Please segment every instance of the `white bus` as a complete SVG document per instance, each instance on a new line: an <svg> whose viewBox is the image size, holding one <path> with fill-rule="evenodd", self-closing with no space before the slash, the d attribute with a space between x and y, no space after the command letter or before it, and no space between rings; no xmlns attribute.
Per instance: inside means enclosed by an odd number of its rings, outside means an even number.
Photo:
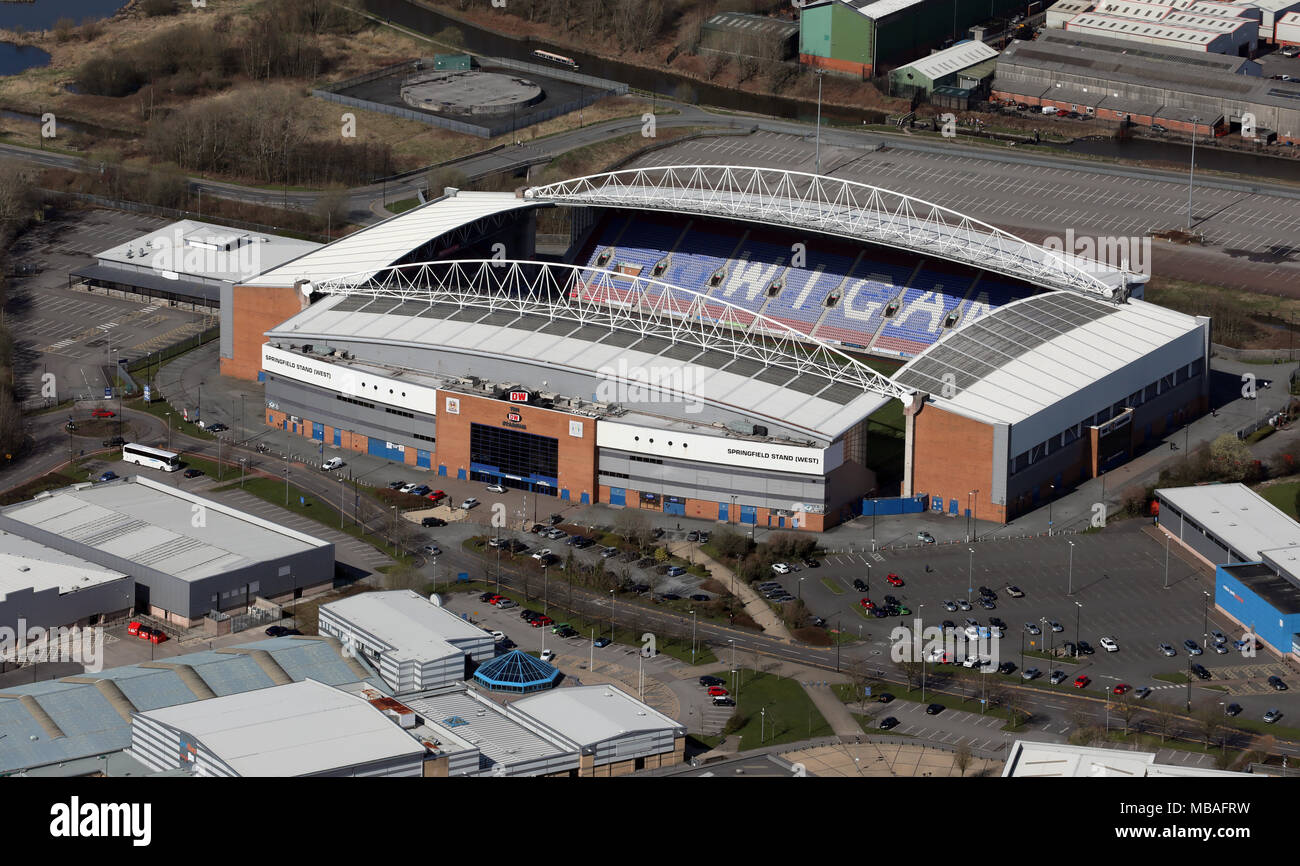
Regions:
<svg viewBox="0 0 1300 866"><path fill-rule="evenodd" d="M175 453L133 443L128 443L123 446L123 461L168 472L180 469L179 456Z"/></svg>
<svg viewBox="0 0 1300 866"><path fill-rule="evenodd" d="M543 50L534 50L532 53L534 57L567 66L575 69L579 68L577 63L573 59L563 55Z"/></svg>

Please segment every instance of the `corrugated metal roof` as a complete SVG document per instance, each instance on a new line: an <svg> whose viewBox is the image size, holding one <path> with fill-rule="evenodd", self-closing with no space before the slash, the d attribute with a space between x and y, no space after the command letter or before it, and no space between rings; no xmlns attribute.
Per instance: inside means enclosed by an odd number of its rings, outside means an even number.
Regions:
<svg viewBox="0 0 1300 866"><path fill-rule="evenodd" d="M455 734L478 749L491 764L511 765L535 760L564 756L569 750L564 745L554 742L527 728L507 715L490 701L477 699L464 690L412 699L404 699L404 703L419 715L444 724L446 719L457 718L465 722L454 727Z"/></svg>
<svg viewBox="0 0 1300 866"><path fill-rule="evenodd" d="M30 589L38 592L53 588L63 593L124 579L126 575L12 533L0 531L0 599L17 590Z"/></svg>
<svg viewBox="0 0 1300 866"><path fill-rule="evenodd" d="M194 736L206 749L244 777L290 777L314 774L376 761L406 757L415 760L425 753L424 747L366 700L313 680L309 680L146 712L147 718Z"/></svg>
<svg viewBox="0 0 1300 866"><path fill-rule="evenodd" d="M356 274L370 274L395 263L433 238L482 218L516 209L536 207L538 203L517 197L512 193L460 191L452 198L438 199L338 240L260 275L244 284L252 286L291 286L301 279L316 281L341 278Z"/></svg>
<svg viewBox="0 0 1300 866"><path fill-rule="evenodd" d="M511 705L512 710L526 715L584 747L640 732L671 730L675 732L683 728L680 723L610 684L560 688L522 698Z"/></svg>
<svg viewBox="0 0 1300 866"><path fill-rule="evenodd" d="M923 76L933 81L983 62L998 57L998 51L985 43L976 41L966 41L927 56L906 65L902 69L913 69Z"/></svg>
<svg viewBox="0 0 1300 866"><path fill-rule="evenodd" d="M972 418L1015 425L1200 326L1196 318L1134 299L1122 305L1110 305L1082 296L1057 292L1035 296L1009 304L957 330L909 362L894 376L896 382L929 394L939 406ZM945 381L949 392L956 386L956 395L944 398Z"/></svg>
<svg viewBox="0 0 1300 866"><path fill-rule="evenodd" d="M262 561L277 559L329 543L141 476L109 483L66 488L3 509L4 516L71 541L189 581L205 578ZM196 528L192 521L196 504L204 509L204 525Z"/></svg>
<svg viewBox="0 0 1300 866"><path fill-rule="evenodd" d="M382 592L367 592L325 604L322 609L362 630L379 637L388 645L394 659L427 661L465 654L464 650L457 648L451 640L491 642L491 635L447 609L433 604L426 598L408 589Z"/></svg>
<svg viewBox="0 0 1300 866"><path fill-rule="evenodd" d="M847 5L863 16L873 20L878 20L895 13L921 4L925 0L841 0Z"/></svg>

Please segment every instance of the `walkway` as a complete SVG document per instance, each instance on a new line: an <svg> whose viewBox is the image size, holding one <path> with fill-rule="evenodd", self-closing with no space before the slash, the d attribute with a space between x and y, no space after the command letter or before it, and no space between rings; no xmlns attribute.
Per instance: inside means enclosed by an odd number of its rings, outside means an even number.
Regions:
<svg viewBox="0 0 1300 866"><path fill-rule="evenodd" d="M767 635L792 643L794 639L789 630L766 600L747 582L736 579L734 572L701 550L694 542L677 541L669 543L668 548L670 552L685 559L694 559L707 567L713 577L726 587L742 602L744 610Z"/></svg>

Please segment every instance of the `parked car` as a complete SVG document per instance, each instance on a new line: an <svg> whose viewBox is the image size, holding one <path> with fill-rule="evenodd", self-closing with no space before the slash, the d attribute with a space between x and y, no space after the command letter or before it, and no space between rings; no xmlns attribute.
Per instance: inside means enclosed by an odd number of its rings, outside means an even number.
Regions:
<svg viewBox="0 0 1300 866"><path fill-rule="evenodd" d="M600 557L607 559L618 555L620 551L615 547L604 547L600 553Z"/></svg>
<svg viewBox="0 0 1300 866"><path fill-rule="evenodd" d="M432 544L428 544L421 548L421 553L427 556L437 556L442 553L441 549L436 545Z"/></svg>
<svg viewBox="0 0 1300 866"><path fill-rule="evenodd" d="M1036 636L1041 634L1041 629L1036 623L1028 622L1024 624L1025 631L1030 635Z"/></svg>
<svg viewBox="0 0 1300 866"><path fill-rule="evenodd" d="M1188 639L1184 641L1184 646L1190 654L1194 656L1201 655L1203 651L1199 644L1194 639Z"/></svg>
<svg viewBox="0 0 1300 866"><path fill-rule="evenodd" d="M498 494L503 494L507 492L507 489L503 486L499 484L493 484L486 487L487 492Z"/></svg>
<svg viewBox="0 0 1300 866"><path fill-rule="evenodd" d="M1216 644L1221 644L1226 643L1227 639L1225 635L1220 630L1213 630L1209 633L1211 637Z"/></svg>
<svg viewBox="0 0 1300 866"><path fill-rule="evenodd" d="M896 727L900 724L899 720L894 717L890 716L881 720L878 727L882 730L890 730Z"/></svg>
<svg viewBox="0 0 1300 866"><path fill-rule="evenodd" d="M711 675L704 675L699 678L699 682L700 686L705 687L720 686L725 684L725 680L719 677Z"/></svg>
<svg viewBox="0 0 1300 866"><path fill-rule="evenodd" d="M1125 683L1118 683L1113 687L1112 692L1115 695L1123 695L1127 693L1131 690L1131 686Z"/></svg>
<svg viewBox="0 0 1300 866"><path fill-rule="evenodd" d="M1234 717L1240 714L1243 709L1241 705L1236 703L1230 703L1225 709L1225 714Z"/></svg>
<svg viewBox="0 0 1300 866"><path fill-rule="evenodd" d="M887 704L891 702L895 699L895 696L888 692L883 692L876 696L876 701L882 703Z"/></svg>
<svg viewBox="0 0 1300 866"><path fill-rule="evenodd" d="M1274 723L1281 718L1282 714L1280 711L1274 708L1270 708L1263 714L1263 721L1270 724Z"/></svg>
<svg viewBox="0 0 1300 866"><path fill-rule="evenodd" d="M701 602L706 602L711 600L711 597L709 595L702 593L696 593L689 596L690 600Z"/></svg>
<svg viewBox="0 0 1300 866"><path fill-rule="evenodd" d="M800 561L806 568L820 568L820 563L817 559L810 557L803 557Z"/></svg>
<svg viewBox="0 0 1300 866"><path fill-rule="evenodd" d="M91 412L91 418L106 419L115 417L116 413L110 410L102 409L96 409Z"/></svg>
<svg viewBox="0 0 1300 866"><path fill-rule="evenodd" d="M1024 596L1024 592L1018 586L1008 585L1006 588L1006 592L1010 597L1019 598Z"/></svg>
<svg viewBox="0 0 1300 866"><path fill-rule="evenodd" d="M1134 691L1134 697L1138 699L1146 699L1152 692L1152 687L1143 686Z"/></svg>
<svg viewBox="0 0 1300 866"><path fill-rule="evenodd" d="M785 562L778 562L771 565L771 570L777 574L786 574L790 573L790 568Z"/></svg>
<svg viewBox="0 0 1300 866"><path fill-rule="evenodd" d="M503 598L495 602L495 606L503 610L511 609L518 604L509 598Z"/></svg>
<svg viewBox="0 0 1300 866"><path fill-rule="evenodd" d="M111 470L108 470L101 474L98 479L99 482L105 482L117 479L119 476Z"/></svg>
<svg viewBox="0 0 1300 866"><path fill-rule="evenodd" d="M1063 626L1058 622L1053 620L1049 620L1048 625L1050 629L1053 633L1060 633L1064 631Z"/></svg>
<svg viewBox="0 0 1300 866"><path fill-rule="evenodd" d="M869 610L873 610L875 606L874 602L868 597L863 597L860 601L860 605L865 609Z"/></svg>
<svg viewBox="0 0 1300 866"><path fill-rule="evenodd" d="M435 504L446 498L447 494L441 490L434 490L426 495L426 498L433 502Z"/></svg>
<svg viewBox="0 0 1300 866"><path fill-rule="evenodd" d="M579 632L574 628L570 626L566 626L556 633L559 638L571 638L579 635Z"/></svg>
<svg viewBox="0 0 1300 866"><path fill-rule="evenodd" d="M724 696L712 696L712 704L715 706L735 706L735 700L728 696L722 695Z"/></svg>
<svg viewBox="0 0 1300 866"><path fill-rule="evenodd" d="M1193 664L1191 667L1192 672L1200 679L1205 680L1213 678L1210 673L1203 665L1197 664Z"/></svg>
<svg viewBox="0 0 1300 866"><path fill-rule="evenodd" d="M338 457L333 457L321 464L320 470L325 471L332 471L340 468L345 465L344 461Z"/></svg>
<svg viewBox="0 0 1300 866"><path fill-rule="evenodd" d="M404 484L399 489L399 493L408 494L418 486L418 482L409 482Z"/></svg>
<svg viewBox="0 0 1300 866"><path fill-rule="evenodd" d="M1017 666L1013 663L1009 661L1006 661L999 664L996 671L1000 674L1008 675L1014 672Z"/></svg>
<svg viewBox="0 0 1300 866"><path fill-rule="evenodd" d="M943 705L933 703L928 705L925 712L929 715L939 715L944 709Z"/></svg>
<svg viewBox="0 0 1300 866"><path fill-rule="evenodd" d="M422 498L430 492L430 488L426 485L421 484L410 491L410 495L418 496Z"/></svg>
<svg viewBox="0 0 1300 866"><path fill-rule="evenodd" d="M125 439L120 436L116 436L102 441L103 447L107 447L120 446L125 444Z"/></svg>
<svg viewBox="0 0 1300 866"><path fill-rule="evenodd" d="M1081 640L1078 642L1077 651L1079 655L1092 655L1095 651L1087 641Z"/></svg>
<svg viewBox="0 0 1300 866"><path fill-rule="evenodd" d="M943 607L950 612L954 612L958 610L958 607L956 603L950 600L944 600L942 603Z"/></svg>
<svg viewBox="0 0 1300 866"><path fill-rule="evenodd" d="M408 482L397 480L399 481L393 481L388 484L389 489L398 490L400 491L403 487L407 486ZM411 484L412 488L415 485Z"/></svg>
<svg viewBox="0 0 1300 866"><path fill-rule="evenodd" d="M1285 691L1289 689L1287 685L1279 676L1270 676L1267 681L1268 685L1276 691Z"/></svg>
<svg viewBox="0 0 1300 866"><path fill-rule="evenodd" d="M708 687L707 692L709 696L724 696L729 695L729 691L722 685L715 685Z"/></svg>
<svg viewBox="0 0 1300 866"><path fill-rule="evenodd" d="M1158 645L1158 649L1165 657L1172 657L1176 655L1176 650L1168 643L1163 642Z"/></svg>
<svg viewBox="0 0 1300 866"><path fill-rule="evenodd" d="M682 575L686 573L686 569L680 566L670 566L665 573L670 577L674 577Z"/></svg>
<svg viewBox="0 0 1300 866"><path fill-rule="evenodd" d="M210 432L223 432L229 430L228 426L223 423L213 423L205 428Z"/></svg>
<svg viewBox="0 0 1300 866"><path fill-rule="evenodd" d="M1074 688L1085 688L1090 682L1090 678L1086 675L1080 673L1073 682Z"/></svg>
<svg viewBox="0 0 1300 866"><path fill-rule="evenodd" d="M896 573L889 573L886 578L886 581L892 586L899 587L904 586L904 581Z"/></svg>
<svg viewBox="0 0 1300 866"><path fill-rule="evenodd" d="M923 543L928 544L936 543L934 538L928 531L919 531L917 534L917 539Z"/></svg>
<svg viewBox="0 0 1300 866"><path fill-rule="evenodd" d="M1058 670L1053 670L1049 676L1049 682L1052 684L1058 684L1064 681L1067 675L1064 671Z"/></svg>
<svg viewBox="0 0 1300 866"><path fill-rule="evenodd" d="M555 657L555 653L552 649L547 649L540 652L540 660L544 662L551 662Z"/></svg>
<svg viewBox="0 0 1300 866"><path fill-rule="evenodd" d="M447 525L447 521L443 519L435 517L426 517L421 520L422 527L430 528L443 527Z"/></svg>
<svg viewBox="0 0 1300 866"><path fill-rule="evenodd" d="M971 604L965 600L958 600L957 602L958 608L962 611L970 611L972 608Z"/></svg>
<svg viewBox="0 0 1300 866"><path fill-rule="evenodd" d="M598 637L593 642L593 646L600 648L610 645L613 641L609 638L605 637Z"/></svg>
<svg viewBox="0 0 1300 866"><path fill-rule="evenodd" d="M188 468L183 474L183 478L193 478L201 476L205 473L201 470L196 468Z"/></svg>
<svg viewBox="0 0 1300 866"><path fill-rule="evenodd" d="M479 500L473 497L469 497L460 504L460 508L467 511L475 507L479 504Z"/></svg>
<svg viewBox="0 0 1300 866"><path fill-rule="evenodd" d="M860 592L864 592L868 591L868 584L860 578L855 578L852 583L854 589Z"/></svg>
<svg viewBox="0 0 1300 866"><path fill-rule="evenodd" d="M1021 675L1023 680L1033 680L1041 675L1041 671L1035 667L1023 670Z"/></svg>
<svg viewBox="0 0 1300 866"><path fill-rule="evenodd" d="M979 600L981 607L987 610L991 610L996 609L996 605L992 599L986 597Z"/></svg>
<svg viewBox="0 0 1300 866"><path fill-rule="evenodd" d="M1099 639L1099 643L1102 647L1102 648L1108 652L1115 652L1119 650L1119 647L1117 643L1113 638L1107 637L1103 637Z"/></svg>
<svg viewBox="0 0 1300 866"><path fill-rule="evenodd" d="M691 530L687 535L686 540L689 542L699 542L699 535L698 531Z"/></svg>
<svg viewBox="0 0 1300 866"><path fill-rule="evenodd" d="M491 603L501 596L492 592L488 591L481 594L479 597L479 602Z"/></svg>
<svg viewBox="0 0 1300 866"><path fill-rule="evenodd" d="M1227 654L1229 650L1226 644L1220 643L1216 643L1212 645L1212 648L1216 654Z"/></svg>
<svg viewBox="0 0 1300 866"><path fill-rule="evenodd" d="M539 628L548 626L553 624L553 620L547 615L543 614L531 619L531 625L535 628Z"/></svg>

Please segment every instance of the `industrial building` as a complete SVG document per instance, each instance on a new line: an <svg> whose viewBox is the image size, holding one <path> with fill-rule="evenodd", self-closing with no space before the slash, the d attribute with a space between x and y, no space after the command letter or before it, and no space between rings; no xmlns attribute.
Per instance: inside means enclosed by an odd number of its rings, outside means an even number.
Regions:
<svg viewBox="0 0 1300 866"><path fill-rule="evenodd" d="M1036 41L1012 43L999 57L992 92L994 98L1085 113L1099 119L1207 136L1239 130L1246 115L1253 116L1256 138L1263 142L1300 143L1300 83L1262 79L1259 64L1247 59L1137 43L1075 31L1045 31Z"/></svg>
<svg viewBox="0 0 1300 866"><path fill-rule="evenodd" d="M48 628L94 625L131 611L135 597L135 582L124 572L103 566L15 533L0 530L0 627L18 629L20 619L28 626Z"/></svg>
<svg viewBox="0 0 1300 866"><path fill-rule="evenodd" d="M803 5L800 13L799 32L800 62L831 72L868 79L922 56L931 50L967 37L970 27L983 21L1027 9L1023 0L887 0L822 0Z"/></svg>
<svg viewBox="0 0 1300 866"><path fill-rule="evenodd" d="M321 606L319 613L319 632L336 638L351 651L366 656L396 695L424 691L463 681L467 675L467 666L490 661L495 654L494 641L490 634L411 590L362 593Z"/></svg>
<svg viewBox="0 0 1300 866"><path fill-rule="evenodd" d="M1046 28L1096 32L1124 39L1212 52L1250 56L1260 44L1277 42L1285 45L1275 31L1281 18L1300 9L1300 0L1060 0L1047 9Z"/></svg>
<svg viewBox="0 0 1300 866"><path fill-rule="evenodd" d="M124 606L120 584L112 580L101 613L133 609L186 629L199 624L209 612L246 609L257 596L275 601L298 597L306 590L331 587L334 577L334 545L141 475L104 483L84 484L38 494L35 498L0 509L0 531L126 576L133 582L133 600ZM91 614L81 612L77 621Z"/></svg>
<svg viewBox="0 0 1300 866"><path fill-rule="evenodd" d="M702 24L700 36L700 51L704 53L716 53L755 57L763 60L784 61L794 56L798 49L799 26L796 22L778 18L729 11L713 15Z"/></svg>
<svg viewBox="0 0 1300 866"><path fill-rule="evenodd" d="M1012 747L1002 773L1002 778L1180 778L1203 777L1250 777L1250 773L1174 764L1157 764L1155 753L1116 748L1106 748L1059 743L1017 740Z"/></svg>
<svg viewBox="0 0 1300 866"><path fill-rule="evenodd" d="M1169 536L1198 555L1207 564L1216 569L1214 602L1217 609L1231 618L1245 631L1252 632L1260 643L1291 660L1300 660L1300 524L1243 484L1214 484L1156 490L1159 524Z"/></svg>
<svg viewBox="0 0 1300 866"><path fill-rule="evenodd" d="M195 777L421 777L427 749L369 701L312 679L133 714L131 754L154 772L185 768Z"/></svg>
<svg viewBox="0 0 1300 866"><path fill-rule="evenodd" d="M998 51L984 42L966 41L892 70L889 75L891 95L909 99L915 96L928 97L939 87L955 87L969 92L976 89L985 80L993 75Z"/></svg>
<svg viewBox="0 0 1300 866"><path fill-rule="evenodd" d="M175 305L214 310L219 307L229 307L232 286L321 246L316 243L185 219L96 254L96 263L69 272L69 284L79 281L108 293L120 293Z"/></svg>

